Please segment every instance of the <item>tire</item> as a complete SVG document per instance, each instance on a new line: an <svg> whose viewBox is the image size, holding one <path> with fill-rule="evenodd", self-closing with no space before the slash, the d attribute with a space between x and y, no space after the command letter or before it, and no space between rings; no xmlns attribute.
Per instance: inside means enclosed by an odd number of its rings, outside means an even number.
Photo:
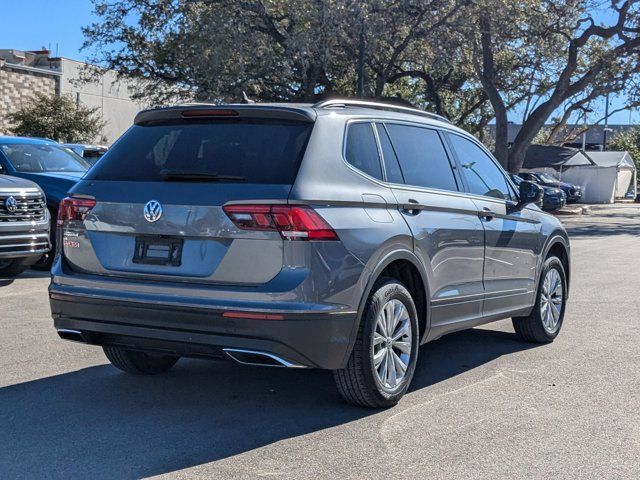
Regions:
<svg viewBox="0 0 640 480"><path fill-rule="evenodd" d="M413 299L403 284L394 279L382 278L376 282L369 297L360 323L356 340L351 355L345 368L334 371L334 378L338 391L347 402L360 407L383 408L396 405L408 389L414 373L418 355L419 339L417 313ZM391 329L397 336L400 331L406 331L396 342L392 343L393 334L387 335L381 329L384 323L380 324L378 320L392 317L397 324ZM402 368L398 365L406 366L404 373L399 380L396 373ZM385 316L385 307L390 309L394 314ZM376 369L374 355L378 358L379 365ZM389 365L394 367L394 372L388 369ZM385 367L389 374L385 376ZM389 383L383 382L386 377ZM410 331L406 332L408 325Z"/></svg>
<svg viewBox="0 0 640 480"><path fill-rule="evenodd" d="M566 306L567 290L566 274L562 263L559 258L553 256L546 259L542 267L535 304L529 316L523 317L514 317L512 321L515 331L519 338L527 342L540 343L552 343L559 333L563 323ZM547 288L551 290L551 301L545 301ZM557 278L558 283L551 284L553 278ZM549 277L549 288L545 283ZM543 312L549 312L545 316Z"/></svg>
<svg viewBox="0 0 640 480"><path fill-rule="evenodd" d="M15 259L0 260L0 277L4 277L13 278L17 276L28 268L30 263L21 258Z"/></svg>
<svg viewBox="0 0 640 480"><path fill-rule="evenodd" d="M103 350L110 363L117 368L128 373L138 375L152 375L164 373L171 369L180 358L175 356L158 354L154 354L129 350L123 348L110 346L103 346Z"/></svg>

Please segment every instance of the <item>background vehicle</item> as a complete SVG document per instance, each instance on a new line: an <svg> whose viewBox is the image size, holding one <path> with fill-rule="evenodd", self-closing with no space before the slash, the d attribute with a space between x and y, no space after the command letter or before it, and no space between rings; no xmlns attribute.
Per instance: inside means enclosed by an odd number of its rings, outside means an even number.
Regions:
<svg viewBox="0 0 640 480"><path fill-rule="evenodd" d="M79 156L83 158L92 165L96 163L107 151L108 147L100 145L74 144L63 144L63 146L70 149Z"/></svg>
<svg viewBox="0 0 640 480"><path fill-rule="evenodd" d="M0 277L12 277L17 275L34 263L44 254L49 251L49 217L44 193L35 183L22 179L4 175L0 175Z"/></svg>
<svg viewBox="0 0 640 480"><path fill-rule="evenodd" d="M90 165L85 160L57 143L48 140L18 137L0 137L0 174L10 175L27 179L36 183L45 192L50 217L55 221L60 200L66 197L69 190L86 172ZM43 269L48 269L52 260L51 255L39 264ZM52 225L51 232L52 249L55 249L55 229Z"/></svg>
<svg viewBox="0 0 640 480"><path fill-rule="evenodd" d="M561 189L550 187L543 187L543 198L541 203L539 206L546 211L553 211L561 208L566 205L566 195ZM525 180L517 175L511 175L512 181L518 186Z"/></svg>
<svg viewBox="0 0 640 480"><path fill-rule="evenodd" d="M111 362L125 372L153 374L169 370L181 356L228 356L240 363L298 368L313 367L333 370L338 391L351 403L372 407L393 406L408 389L416 364L419 345L448 333L511 316L517 333L527 341L552 342L561 328L569 280L569 243L559 220L535 207L543 189L526 181L517 189L489 153L475 138L439 117L416 110L375 103L340 100L311 105L270 104L181 106L140 112L133 126L72 190L59 209L61 248L52 268L50 299L54 324L62 338L100 345Z"/></svg>
<svg viewBox="0 0 640 480"><path fill-rule="evenodd" d="M582 190L580 186L565 182L562 182L558 179L548 173L528 172L520 172L519 176L525 180L534 182L542 186L558 188L564 191L567 198L567 203L577 203L582 197Z"/></svg>

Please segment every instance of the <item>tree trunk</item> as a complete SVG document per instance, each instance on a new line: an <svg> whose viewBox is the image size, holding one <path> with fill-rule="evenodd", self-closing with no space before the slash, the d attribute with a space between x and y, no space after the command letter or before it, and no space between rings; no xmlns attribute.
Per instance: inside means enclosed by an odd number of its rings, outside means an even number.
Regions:
<svg viewBox="0 0 640 480"><path fill-rule="evenodd" d="M492 42L491 20L486 12L480 16L481 38L481 49L482 63L476 62L476 68L479 74L480 80L492 106L495 114L496 124L496 140L494 153L496 158L506 170L508 167L509 152L508 141L508 122L507 109L504 101L495 83L495 69Z"/></svg>

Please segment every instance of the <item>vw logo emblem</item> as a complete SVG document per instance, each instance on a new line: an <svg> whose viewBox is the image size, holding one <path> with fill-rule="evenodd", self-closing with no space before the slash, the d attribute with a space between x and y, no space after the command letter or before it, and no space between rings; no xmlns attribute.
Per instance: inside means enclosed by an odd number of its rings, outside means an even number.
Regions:
<svg viewBox="0 0 640 480"><path fill-rule="evenodd" d="M5 206L7 210L11 213L17 212L18 208L17 202L16 200L13 196L9 196L5 201Z"/></svg>
<svg viewBox="0 0 640 480"><path fill-rule="evenodd" d="M153 223L160 219L162 215L163 210L161 204L155 200L151 200L145 204L143 212L145 219L149 222Z"/></svg>

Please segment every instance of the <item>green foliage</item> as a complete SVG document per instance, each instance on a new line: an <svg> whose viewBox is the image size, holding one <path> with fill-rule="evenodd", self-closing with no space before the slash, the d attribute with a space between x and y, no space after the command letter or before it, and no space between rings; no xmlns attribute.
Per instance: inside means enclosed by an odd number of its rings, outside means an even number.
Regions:
<svg viewBox="0 0 640 480"><path fill-rule="evenodd" d="M640 126L636 126L626 131L616 134L607 144L607 150L612 151L628 151L635 163L637 168L640 169Z"/></svg>
<svg viewBox="0 0 640 480"><path fill-rule="evenodd" d="M98 113L99 108L91 108L76 104L70 96L50 96L40 93L35 93L34 97L25 105L17 111L8 114L8 119L14 124L10 127L14 135L47 138L66 143L82 143L95 141L105 125Z"/></svg>
<svg viewBox="0 0 640 480"><path fill-rule="evenodd" d="M118 71L119 76L133 79L137 95L152 103L161 104L178 100L239 101L244 93L258 101L311 102L333 94L374 98L399 96L420 107L442 114L484 140L489 122L496 121L495 152L500 162L512 171L519 171L526 149L551 117L559 119L550 136L555 143L564 135L563 126L587 115L606 94L618 94L640 105L640 0L621 0L597 3L590 0L137 0L93 0L97 21L83 29L88 57L95 64ZM511 145L507 138L508 119L521 112L523 127Z"/></svg>

